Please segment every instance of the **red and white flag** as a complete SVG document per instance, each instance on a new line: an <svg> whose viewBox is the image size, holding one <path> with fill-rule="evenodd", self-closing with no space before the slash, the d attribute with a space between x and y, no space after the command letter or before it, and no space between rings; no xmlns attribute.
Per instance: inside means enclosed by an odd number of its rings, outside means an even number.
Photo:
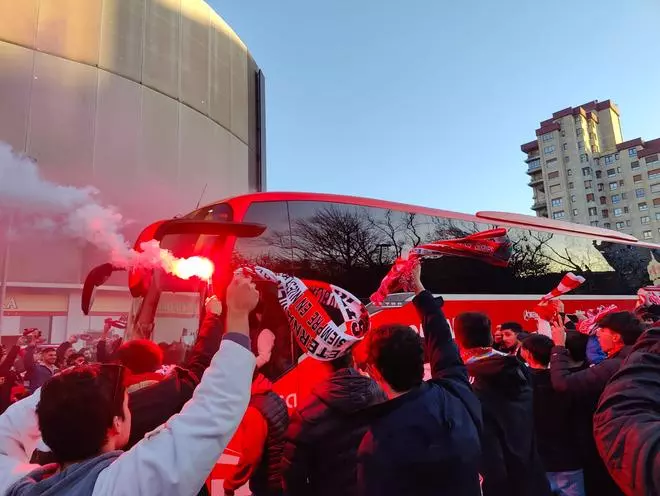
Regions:
<svg viewBox="0 0 660 496"><path fill-rule="evenodd" d="M541 301L547 301L561 296L574 290L580 286L585 282L585 278L581 276L578 276L572 273L567 273L562 279L558 286L550 292L543 297Z"/></svg>

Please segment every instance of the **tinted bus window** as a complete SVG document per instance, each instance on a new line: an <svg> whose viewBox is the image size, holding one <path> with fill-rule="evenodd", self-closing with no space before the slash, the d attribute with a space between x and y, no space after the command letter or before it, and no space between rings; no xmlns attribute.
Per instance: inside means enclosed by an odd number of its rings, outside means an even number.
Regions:
<svg viewBox="0 0 660 496"><path fill-rule="evenodd" d="M232 267L244 264L254 264L263 266L277 272L290 273L289 223L286 202L262 202L251 204L242 221L262 224L267 226L266 232L256 238L240 238L236 240L233 256ZM261 301L257 309L251 316L250 320L253 351L258 354L259 334L271 332L275 337L274 347L270 361L259 370L271 380L275 380L293 366L301 353L291 335L286 318L280 307L273 287L262 284L259 288L261 295Z"/></svg>
<svg viewBox="0 0 660 496"><path fill-rule="evenodd" d="M324 280L344 287L365 300L376 289L395 258L414 246L431 241L461 237L497 226L405 212L334 203L289 201L292 265L297 276ZM447 257L425 261L424 282L431 291L443 294L520 294L535 295L544 294L558 283L563 274L570 271L584 275L588 282L574 294L611 295L632 295L642 286L653 283L649 275L649 266L656 263L648 248L604 242L596 242L587 238L510 227L508 231L513 247L509 267L496 267L467 258Z"/></svg>

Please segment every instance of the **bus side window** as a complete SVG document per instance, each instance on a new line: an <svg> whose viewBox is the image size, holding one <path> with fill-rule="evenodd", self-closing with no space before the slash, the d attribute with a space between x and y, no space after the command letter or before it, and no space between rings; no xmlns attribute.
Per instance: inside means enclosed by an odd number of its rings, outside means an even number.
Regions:
<svg viewBox="0 0 660 496"><path fill-rule="evenodd" d="M258 238L240 238L236 240L233 253L232 270L241 265L261 265L275 272L289 273L290 269L289 230L289 222L286 202L255 202L248 209L242 221L267 225L266 231ZM259 369L271 381L275 380L295 365L297 358L297 345L293 342L286 317L279 304L274 286L266 283L259 283L258 287L261 297L259 305L250 317L252 347L255 354L259 354L259 343L263 347L269 340L268 334L275 337L269 361Z"/></svg>

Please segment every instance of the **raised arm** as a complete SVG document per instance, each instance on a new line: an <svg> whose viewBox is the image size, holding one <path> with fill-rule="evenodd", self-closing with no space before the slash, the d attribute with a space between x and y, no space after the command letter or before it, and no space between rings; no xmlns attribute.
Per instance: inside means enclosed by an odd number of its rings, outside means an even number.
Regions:
<svg viewBox="0 0 660 496"><path fill-rule="evenodd" d="M645 496L651 494L660 494L660 383L657 379L660 375L660 329L651 329L640 338L632 352L605 388L594 416L594 436L600 455L613 478L628 496Z"/></svg>
<svg viewBox="0 0 660 496"><path fill-rule="evenodd" d="M425 289L421 282L420 273L420 265L418 265L413 273L416 296L413 301L422 321L424 333L425 344L430 363L433 380L446 379L452 379L469 384L467 371L452 336L449 324L442 310L442 300L437 301L430 292Z"/></svg>
<svg viewBox="0 0 660 496"><path fill-rule="evenodd" d="M215 295L206 301L206 313L194 345L184 365L199 381L203 374L210 364L213 357L219 348L223 332L222 311L222 305Z"/></svg>
<svg viewBox="0 0 660 496"><path fill-rule="evenodd" d="M17 357L20 350L20 347L14 344L6 355L4 359L0 364L0 374L6 374L12 367Z"/></svg>
<svg viewBox="0 0 660 496"><path fill-rule="evenodd" d="M197 493L238 427L248 405L255 362L255 358L250 348L248 314L256 306L259 296L254 284L244 276L236 276L227 291L227 327L230 331L223 339L219 350L215 355L192 398L181 411L122 455L98 476L93 496L113 495L118 496L186 496Z"/></svg>

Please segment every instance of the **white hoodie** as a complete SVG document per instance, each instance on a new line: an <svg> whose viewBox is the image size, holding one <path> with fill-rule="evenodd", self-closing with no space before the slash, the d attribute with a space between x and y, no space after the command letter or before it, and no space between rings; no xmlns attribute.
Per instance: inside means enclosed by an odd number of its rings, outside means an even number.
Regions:
<svg viewBox="0 0 660 496"><path fill-rule="evenodd" d="M219 349L205 373L191 400L187 402L180 413L171 417L167 422L149 434L100 473L91 496L189 496L197 493L237 429L249 403L252 377L255 366L255 357L249 348L249 340L243 335L230 333L225 336ZM38 466L28 464L32 453L40 440L36 409L40 395L39 389L31 396L11 406L0 418L0 494L5 494L10 485Z"/></svg>

